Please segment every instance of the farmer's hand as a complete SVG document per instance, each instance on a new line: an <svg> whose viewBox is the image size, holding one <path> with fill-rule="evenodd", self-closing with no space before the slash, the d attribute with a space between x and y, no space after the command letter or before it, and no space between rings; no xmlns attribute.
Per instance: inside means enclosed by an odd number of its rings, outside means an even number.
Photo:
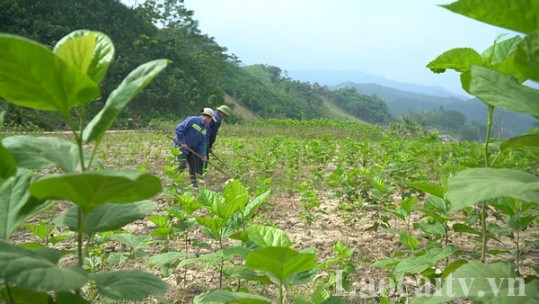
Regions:
<svg viewBox="0 0 539 304"><path fill-rule="evenodd" d="M185 143L182 143L180 146L180 148L185 149L189 148L188 147Z"/></svg>

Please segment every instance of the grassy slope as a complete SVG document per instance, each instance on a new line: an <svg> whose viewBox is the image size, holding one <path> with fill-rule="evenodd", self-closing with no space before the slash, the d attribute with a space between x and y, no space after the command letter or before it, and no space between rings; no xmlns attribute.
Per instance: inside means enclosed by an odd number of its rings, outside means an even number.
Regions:
<svg viewBox="0 0 539 304"><path fill-rule="evenodd" d="M231 104L233 107L234 115L241 118L246 121L254 121L262 118L248 108L244 106L240 103L234 98L229 95L225 94L225 101L227 104Z"/></svg>
<svg viewBox="0 0 539 304"><path fill-rule="evenodd" d="M257 120L264 119L252 111L248 108L244 106L231 96L225 94L225 102L232 105L235 113L234 115L241 117L244 121L253 121ZM346 120L358 122L363 122L363 121L353 116L348 114L340 108L329 101L324 97L324 107L327 109L326 112L328 118Z"/></svg>
<svg viewBox="0 0 539 304"><path fill-rule="evenodd" d="M337 119L350 120L350 121L363 122L363 121L347 113L339 107L335 105L329 101L325 98L324 99L324 105L327 109L327 113L329 118Z"/></svg>

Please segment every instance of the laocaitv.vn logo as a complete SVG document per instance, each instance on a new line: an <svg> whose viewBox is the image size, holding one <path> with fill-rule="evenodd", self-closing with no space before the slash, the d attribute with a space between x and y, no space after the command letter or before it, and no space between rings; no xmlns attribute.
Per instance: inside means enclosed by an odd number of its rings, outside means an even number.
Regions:
<svg viewBox="0 0 539 304"><path fill-rule="evenodd" d="M524 278L520 277L502 278L487 278L483 277L471 278L453 277L451 274L443 278L438 278L431 280L421 276L415 277L405 277L401 280L397 282L392 278L373 278L367 277L361 278L349 284L347 289L343 288L343 270L336 270L336 279L335 296L343 297L364 298L373 298L382 296L395 297L434 297L455 298L459 297L472 298L515 297L526 297L526 284Z"/></svg>

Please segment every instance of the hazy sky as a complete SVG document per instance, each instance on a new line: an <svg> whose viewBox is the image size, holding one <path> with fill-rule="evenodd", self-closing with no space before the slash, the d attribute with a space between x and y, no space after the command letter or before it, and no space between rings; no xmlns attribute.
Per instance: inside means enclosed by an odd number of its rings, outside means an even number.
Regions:
<svg viewBox="0 0 539 304"><path fill-rule="evenodd" d="M194 19L199 21L199 30L216 40L218 44L227 48L229 54L234 54L245 64L267 64L278 67L285 71L326 69L339 70L356 70L398 81L429 85L439 85L455 92L462 92L457 73L434 74L425 68L428 63L446 50L458 47L471 47L480 52L490 46L499 34L510 33L509 31L476 21L436 5L455 2L450 0L241 0L184 0L185 8L194 11Z"/></svg>

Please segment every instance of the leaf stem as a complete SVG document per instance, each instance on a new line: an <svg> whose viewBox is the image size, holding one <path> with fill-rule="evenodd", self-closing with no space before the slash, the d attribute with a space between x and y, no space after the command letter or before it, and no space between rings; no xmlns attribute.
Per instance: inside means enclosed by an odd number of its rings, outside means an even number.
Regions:
<svg viewBox="0 0 539 304"><path fill-rule="evenodd" d="M5 284L9 300L9 303L15 303L15 302L13 298L9 284L6 281Z"/></svg>
<svg viewBox="0 0 539 304"><path fill-rule="evenodd" d="M493 117L493 115L495 107L489 105L488 108L487 128L486 132L485 145L485 167L490 167L489 156L489 147L491 132Z"/></svg>
<svg viewBox="0 0 539 304"><path fill-rule="evenodd" d="M482 201L481 210L481 217L482 237L482 241L481 262L485 263L486 259L487 245L488 237L488 233L486 225L487 213L487 203ZM485 141L485 167L490 167L489 158L489 147L491 132L494 111L495 107L490 105L488 107L487 131Z"/></svg>
<svg viewBox="0 0 539 304"><path fill-rule="evenodd" d="M83 262L82 243L82 234L83 220L82 211L80 207L78 207L77 213L78 221L77 234L78 260L78 264L81 268L83 266Z"/></svg>

